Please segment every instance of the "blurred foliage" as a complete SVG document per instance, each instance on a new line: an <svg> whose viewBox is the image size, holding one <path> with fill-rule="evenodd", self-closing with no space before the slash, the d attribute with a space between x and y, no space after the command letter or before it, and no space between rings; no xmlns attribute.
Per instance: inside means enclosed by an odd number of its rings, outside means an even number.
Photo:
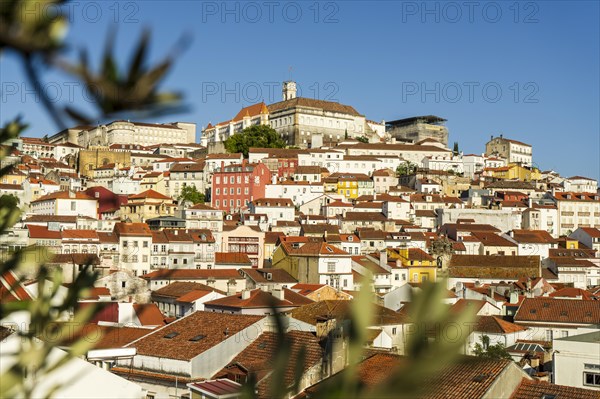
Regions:
<svg viewBox="0 0 600 399"><path fill-rule="evenodd" d="M109 34L100 66L95 74L89 64L89 57L86 49L81 49L78 65L72 65L64 61L59 64L68 72L75 76L84 83L100 112L103 118L113 118L125 115L129 112L135 112L135 115L151 116L155 117L160 114L178 111L183 111L185 107L180 106L182 94L174 92L159 92L158 87L172 67L176 58L187 43L185 38L181 39L169 56L154 66L148 66L150 35L148 30L144 31L136 47L133 51L128 70L120 71L117 62L117 56L114 54L116 31L112 30ZM93 116L86 115L71 106L65 106L65 112L79 123L88 124L95 120Z"/></svg>
<svg viewBox="0 0 600 399"><path fill-rule="evenodd" d="M85 354L94 342L83 337L71 346L69 352L53 360L47 355L63 341L70 341L98 309L95 305L78 310L78 299L86 294L97 278L88 265L81 271L66 293L61 294L62 270L51 271L44 264L51 254L42 247L32 246L12 251L5 248L0 249L0 274L13 273L17 276L34 276L38 284L36 296L32 300L16 301L0 300L0 316L4 328L16 327L14 333L20 338L18 350L12 354L16 360L0 377L0 398L20 397L28 399L41 394L45 397L50 397L61 387L55 386L47 392L36 391L36 378L54 371L73 358ZM0 235L8 232L18 220L20 215L17 202L9 196L0 196ZM0 128L0 144L16 138L26 126L19 117ZM23 314L29 322L29 326L12 326L11 321L21 320ZM69 326L58 327L58 322L66 319L70 320ZM0 169L0 178L8 172L9 168ZM10 290L17 290L16 285L23 283L21 278Z"/></svg>
<svg viewBox="0 0 600 399"><path fill-rule="evenodd" d="M234 135L225 140L224 145L227 151L231 153L242 153L247 159L250 148L285 148L285 143L278 133L272 127L265 125L253 125L242 130L242 132Z"/></svg>
<svg viewBox="0 0 600 399"><path fill-rule="evenodd" d="M368 386L357 376L360 363L367 356L365 347L367 327L376 324L372 292L365 287L353 301L350 320L343 324L339 319L336 328L329 332L327 339L331 342L338 337L343 336L347 338L346 356L347 364L343 370L326 378L312 387L310 397L347 399L356 398L417 398L434 378L458 357L469 334L462 334L463 331L471 332L469 327L475 318L475 311L468 308L460 314L447 312L447 307L443 303L447 292L444 282L423 284L422 289L408 306L408 321L410 326L405 356L398 356L398 363L381 382L375 386ZM277 326L279 345L275 355L273 371L271 382L271 398L283 398L296 394L302 373L296 373L295 382L291 386L285 383L283 374L290 351L285 339L284 327L279 320ZM257 397L254 387L256 383L256 377L252 376L242 389L243 399L253 399ZM448 328L460 331L458 338L443 333ZM304 358L300 358L295 370L302 370L304 366ZM332 345L327 345L325 356L331 356Z"/></svg>
<svg viewBox="0 0 600 399"><path fill-rule="evenodd" d="M359 136L355 138L357 139L356 140L363 143L369 143L369 139L365 136Z"/></svg>
<svg viewBox="0 0 600 399"><path fill-rule="evenodd" d="M114 53L116 29L111 26L98 72L94 72L89 65L87 49L80 49L79 64L74 65L59 56L69 47L65 40L69 22L67 0L2 0L0 4L0 53L5 52L15 53L21 60L26 77L37 93L48 114L60 130L65 129L74 122L86 124L131 116L144 119L187 110L182 104L182 94L175 92L159 92L159 86L171 69L176 58L189 42L189 37L184 37L175 44L170 54L163 60L154 65L148 65L150 38L150 31L144 31L132 54L132 58L128 69L119 71ZM99 112L95 115L87 115L70 105L59 106L49 98L40 73L51 68L70 73L80 80L82 88Z"/></svg>
<svg viewBox="0 0 600 399"><path fill-rule="evenodd" d="M41 54L48 56L65 47L63 42L68 26L68 16L63 13L49 11L62 9L67 0L40 0L36 1L26 0L2 0L0 4L0 51L11 50L24 55Z"/></svg>

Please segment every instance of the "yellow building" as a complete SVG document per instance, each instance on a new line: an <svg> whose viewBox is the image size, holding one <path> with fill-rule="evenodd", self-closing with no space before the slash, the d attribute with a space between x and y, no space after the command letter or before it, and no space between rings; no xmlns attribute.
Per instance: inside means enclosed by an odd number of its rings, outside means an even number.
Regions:
<svg viewBox="0 0 600 399"><path fill-rule="evenodd" d="M128 151L124 152L111 150L107 147L96 147L85 150L80 150L79 154L78 171L81 175L89 178L93 177L94 170L98 168L112 163L124 167L129 167L131 164L131 153Z"/></svg>
<svg viewBox="0 0 600 399"><path fill-rule="evenodd" d="M396 249L388 248L387 252L389 259L395 259L401 262L402 267L408 269L408 282L413 283L419 283L427 281L436 281L437 275L437 266L434 258L419 248L402 248Z"/></svg>
<svg viewBox="0 0 600 399"><path fill-rule="evenodd" d="M121 219L125 221L136 222L144 222L149 219L164 216L173 216L176 205L172 198L164 195L153 190L148 190L138 194L129 196L126 204L121 205Z"/></svg>
<svg viewBox="0 0 600 399"><path fill-rule="evenodd" d="M12 168L4 175L2 177L1 183L6 184L22 185L25 180L26 180L27 176L27 175L18 169L16 168Z"/></svg>
<svg viewBox="0 0 600 399"><path fill-rule="evenodd" d="M529 168L521 166L517 164L510 164L507 166L495 168L489 168L485 169L486 175L498 179L516 180L525 181L530 181L541 180L541 175L540 171L536 168Z"/></svg>
<svg viewBox="0 0 600 399"><path fill-rule="evenodd" d="M363 195L372 195L374 192L374 183L372 179L365 174L359 173L333 173L323 180L325 192L335 192L339 195L343 196L347 199L354 199Z"/></svg>

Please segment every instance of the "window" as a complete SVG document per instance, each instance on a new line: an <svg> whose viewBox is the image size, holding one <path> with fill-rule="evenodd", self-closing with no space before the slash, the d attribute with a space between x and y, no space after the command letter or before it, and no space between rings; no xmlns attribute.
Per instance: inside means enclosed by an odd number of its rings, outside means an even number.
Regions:
<svg viewBox="0 0 600 399"><path fill-rule="evenodd" d="M550 328L549 330L546 330L546 341L552 341L553 337L553 332Z"/></svg>
<svg viewBox="0 0 600 399"><path fill-rule="evenodd" d="M149 242L147 241L143 241L143 248L148 248L149 244Z"/></svg>
<svg viewBox="0 0 600 399"><path fill-rule="evenodd" d="M144 262L148 262L148 255L143 255L142 260Z"/></svg>
<svg viewBox="0 0 600 399"><path fill-rule="evenodd" d="M600 387L600 373L598 373L584 372L584 385L589 386L596 387Z"/></svg>
<svg viewBox="0 0 600 399"><path fill-rule="evenodd" d="M71 211L75 211L76 209L76 203L75 201L71 201L70 205Z"/></svg>
<svg viewBox="0 0 600 399"><path fill-rule="evenodd" d="M334 273L335 271L335 262L328 262L327 265L327 272L330 273Z"/></svg>
<svg viewBox="0 0 600 399"><path fill-rule="evenodd" d="M121 287L124 288L126 287L126 281L122 281L121 283Z"/></svg>
<svg viewBox="0 0 600 399"><path fill-rule="evenodd" d="M396 335L397 333L397 329L398 328L394 327L392 329L392 335Z"/></svg>
<svg viewBox="0 0 600 399"><path fill-rule="evenodd" d="M123 248L127 248L128 246L128 242L129 241L125 240L123 242Z"/></svg>
<svg viewBox="0 0 600 399"><path fill-rule="evenodd" d="M565 338L569 336L569 332L566 330L562 330L561 333L561 338Z"/></svg>

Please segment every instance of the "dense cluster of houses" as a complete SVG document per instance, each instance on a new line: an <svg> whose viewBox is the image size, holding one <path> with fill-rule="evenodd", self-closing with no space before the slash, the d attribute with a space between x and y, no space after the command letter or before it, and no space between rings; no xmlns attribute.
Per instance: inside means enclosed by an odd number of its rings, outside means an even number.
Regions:
<svg viewBox="0 0 600 399"><path fill-rule="evenodd" d="M67 295L69 285L88 264L99 276L88 296L80 299L80 306L101 302L102 310L83 328L99 337L84 359L72 359L68 370L88 370L77 384L65 384L62 394L80 396L78 390L102 389L103 397L160 398L234 398L241 394L243 384L253 380L258 397L269 397L274 381L273 357L278 350L278 329L283 328L289 349L288 369L283 373L287 397L317 397L321 385L343 373L348 363L348 325L357 293L365 289L372 295L373 313L357 378L366 386L377 386L392 378L393 364L406 362L407 345L416 325L411 309L413 298L431 282L443 282L446 291L442 305L451 315L473 310L477 319L460 331L463 359L446 366L423 397L438 398L443 391L470 398L597 398L600 393L600 194L595 180L578 176L563 178L557 172L533 169L531 145L499 136L491 139L483 154L465 154L447 149L447 141L427 137L413 142L387 137L377 124L356 119L355 135L337 137L333 145L250 149L249 155L213 152L204 145L177 141L196 136L192 124L142 124L120 121L104 126L71 128L48 139L22 138L7 144L2 166L11 169L0 181L0 194L16 196L23 211L20 221L0 238L3 252L36 245L47 247L45 263L62 273L64 285L56 295ZM242 110L231 122L208 127L208 140L220 142L244 123L278 124L268 118L284 108L263 105ZM38 283L31 275L19 276L9 271L0 277L0 299L4 302L36 298ZM10 360L10 350L19 342L13 331L24 327L16 320L2 320L0 354ZM484 359L468 361L483 341L485 347L501 344L512 359ZM196 204L181 193L191 185L204 199ZM285 100L305 109L319 104L295 101L295 96ZM135 133L135 144L116 139ZM69 341L54 351L68 350ZM322 141L311 132L312 144ZM327 112L351 112L338 107Z"/></svg>

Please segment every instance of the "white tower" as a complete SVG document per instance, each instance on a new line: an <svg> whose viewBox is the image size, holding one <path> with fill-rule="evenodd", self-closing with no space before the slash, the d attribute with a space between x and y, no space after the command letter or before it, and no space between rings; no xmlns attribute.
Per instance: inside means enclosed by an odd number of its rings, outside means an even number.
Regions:
<svg viewBox="0 0 600 399"><path fill-rule="evenodd" d="M290 99L296 98L297 89L296 84L296 82L292 81L284 81L283 84L282 89L283 101L292 100Z"/></svg>

